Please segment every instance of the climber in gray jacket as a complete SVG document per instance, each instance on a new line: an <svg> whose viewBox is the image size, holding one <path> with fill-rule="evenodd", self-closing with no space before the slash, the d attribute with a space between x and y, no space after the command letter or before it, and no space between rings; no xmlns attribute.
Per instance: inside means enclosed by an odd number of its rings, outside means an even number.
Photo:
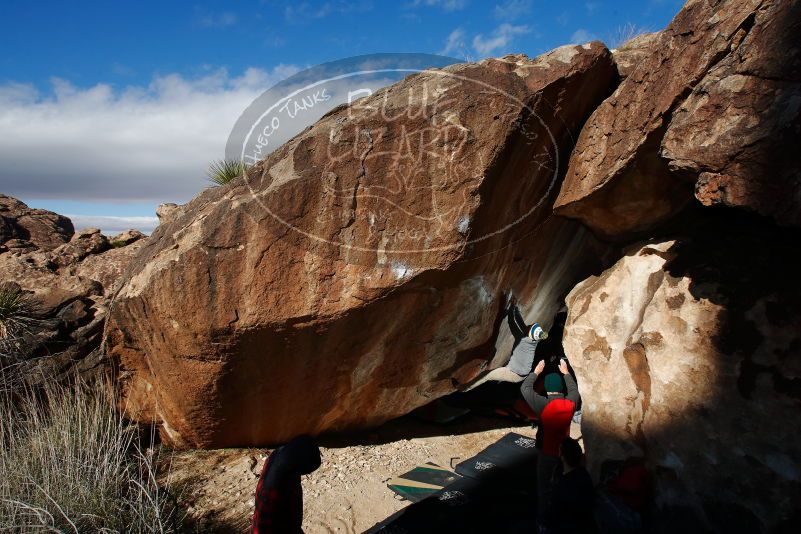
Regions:
<svg viewBox="0 0 801 534"><path fill-rule="evenodd" d="M518 383L523 381L534 365L536 348L540 341L547 339L548 334L538 323L528 326L522 316L519 309L514 302L510 302L507 314L507 321L512 334L516 340L511 357L506 366L494 369L480 379L469 386L466 391L471 390L489 381Z"/></svg>
<svg viewBox="0 0 801 534"><path fill-rule="evenodd" d="M548 334L538 323L534 323L531 327L527 326L517 306L514 305L510 307L508 315L508 322L513 335L518 342L514 348L509 362L506 366L509 370L522 377L528 375L532 368L535 360L535 352L538 344L543 340L547 339Z"/></svg>

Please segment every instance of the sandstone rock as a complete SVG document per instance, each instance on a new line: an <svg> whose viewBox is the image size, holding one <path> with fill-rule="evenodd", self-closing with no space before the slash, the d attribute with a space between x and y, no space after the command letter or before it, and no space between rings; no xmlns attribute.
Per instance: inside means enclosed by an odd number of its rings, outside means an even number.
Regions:
<svg viewBox="0 0 801 534"><path fill-rule="evenodd" d="M609 52L599 43L561 48L534 60L515 55L414 75L349 107L340 106L254 167L245 180L204 191L155 231L131 266L110 310L105 349L118 363L123 405L131 418L161 423L163 439L176 446L211 447L282 442L293 435L373 425L408 412L476 377L486 366L499 364L509 353L495 355L494 345L511 348L511 339L499 335L505 290L514 290L532 320L551 317L588 256L588 237L574 223L552 217L550 208L574 134L593 108L610 92L615 72Z"/></svg>
<svg viewBox="0 0 801 534"><path fill-rule="evenodd" d="M72 237L70 241L75 241L92 238L93 236L102 235L100 228L88 227L77 230Z"/></svg>
<svg viewBox="0 0 801 534"><path fill-rule="evenodd" d="M46 210L32 209L22 202L14 198L0 194L0 243L4 243L10 239L18 239L32 243L35 247L47 250L51 250L68 241L74 232L73 225L68 218Z"/></svg>
<svg viewBox="0 0 801 534"><path fill-rule="evenodd" d="M7 220L4 216L0 216L0 243L4 243L9 240L13 239L16 234L15 228L11 221Z"/></svg>
<svg viewBox="0 0 801 534"><path fill-rule="evenodd" d="M641 457L657 476L658 532L682 531L673 521L689 512L702 515L691 520L689 532L704 531L703 524L722 532L767 532L794 514L801 491L801 444L796 438L801 424L796 416L801 404L801 285L797 276L801 255L796 247L788 248L786 239L798 239L797 233L777 236L774 230L722 226L707 234L670 241L655 241L633 247L612 268L577 285L567 298L569 310L564 346L578 377L583 401L582 431L590 470L598 477L604 462Z"/></svg>
<svg viewBox="0 0 801 534"><path fill-rule="evenodd" d="M713 66L689 96L674 112L662 144L662 154L676 174L695 178L695 196L703 205L722 205L746 208L772 217L782 224L801 226L801 159L797 151L787 148L801 144L801 49L797 37L801 31L801 5L797 2L767 2L756 12L752 29L739 31L737 53L731 53Z"/></svg>
<svg viewBox="0 0 801 534"><path fill-rule="evenodd" d="M719 203L750 208L788 223L798 224L799 202L798 154L780 147L799 142L799 95L797 35L801 8L797 2L747 0L740 2L688 2L652 46L653 53L641 59L616 90L594 113L582 130L555 208L557 213L582 220L604 238L621 239L650 229L676 214L693 200L693 186L698 182L698 197L706 204Z"/></svg>
<svg viewBox="0 0 801 534"><path fill-rule="evenodd" d="M115 247L119 247L127 245L146 237L143 233L137 230L133 229L129 229L118 234L114 236L109 239L110 243Z"/></svg>
<svg viewBox="0 0 801 534"><path fill-rule="evenodd" d="M617 66L619 75L624 79L641 63L654 53L654 48L659 41L660 32L651 32L638 35L629 40L616 49L612 51L614 60Z"/></svg>
<svg viewBox="0 0 801 534"><path fill-rule="evenodd" d="M133 243L109 250L109 240L96 229L85 229L73 234L70 224L70 239L56 232L49 241L42 233L21 234L27 239L12 238L4 243L6 249L0 256L0 279L6 284L12 284L30 296L35 306L35 316L28 331L15 346L14 354L3 355L18 359L34 356L48 356L48 358L20 362L19 370L29 383L61 375L99 347L106 310L105 294L111 294L124 267L140 247L141 233L134 231L122 234L117 241ZM60 215L30 210L14 198L2 196L0 206L13 206L14 210L6 209L5 214L12 212L25 214L16 218L6 217L4 221L22 221L28 229L35 227L31 221L41 217L46 222L63 220ZM89 367L96 365L94 361L82 366ZM52 248L55 241L62 243ZM45 244L40 250L36 244Z"/></svg>
<svg viewBox="0 0 801 534"><path fill-rule="evenodd" d="M67 328L74 328L81 324L88 315L88 308L85 302L79 300L75 300L63 307L58 311L57 316Z"/></svg>
<svg viewBox="0 0 801 534"><path fill-rule="evenodd" d="M81 278L57 271L51 262L50 267L37 265L37 262L47 263L42 256L47 253L38 251L30 253L20 254L10 252L0 255L0 279L11 281L15 283L28 293L36 304L37 318L35 326L20 345L23 350L11 356L16 358L35 356L48 356L70 349L76 342L69 334L93 318L98 312L98 306L92 299L102 294L103 289L97 281ZM75 351L79 356L85 355L98 345L99 340L89 340L80 339Z"/></svg>
<svg viewBox="0 0 801 534"><path fill-rule="evenodd" d="M159 205L156 209L156 214L161 225L168 222L181 213L182 207L174 203L164 203Z"/></svg>
<svg viewBox="0 0 801 534"><path fill-rule="evenodd" d="M39 251L20 254L11 252L0 255L0 279L16 282L25 290L33 293L40 305L45 316L55 315L61 307L80 297L97 294L96 283L88 279L80 279L74 276L61 276L47 254Z"/></svg>
<svg viewBox="0 0 801 534"><path fill-rule="evenodd" d="M4 248L7 250L12 250L18 252L26 252L33 251L37 249L35 245L29 241L15 238L10 239L4 243Z"/></svg>
<svg viewBox="0 0 801 534"><path fill-rule="evenodd" d="M99 282L102 286L104 295L109 296L113 294L121 280L123 271L143 246L144 240L139 238L126 245L119 246L94 254L89 255L77 264L71 267L66 271L82 279L90 279ZM117 240L115 236L110 243L121 243L125 240Z"/></svg>
<svg viewBox="0 0 801 534"><path fill-rule="evenodd" d="M50 257L54 264L59 267L64 267L76 264L91 254L97 254L110 248L111 246L107 237L102 234L99 229L93 228L89 228L78 231L69 242L62 245L53 250Z"/></svg>

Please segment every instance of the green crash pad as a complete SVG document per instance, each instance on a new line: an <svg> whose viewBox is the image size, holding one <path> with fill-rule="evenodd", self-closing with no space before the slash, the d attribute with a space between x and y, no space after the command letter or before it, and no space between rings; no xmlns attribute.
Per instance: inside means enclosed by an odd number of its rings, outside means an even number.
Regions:
<svg viewBox="0 0 801 534"><path fill-rule="evenodd" d="M411 470L388 481L387 485L391 490L405 499L413 502L417 502L439 491L444 487L461 478L461 476L449 470L430 462L423 465L417 466Z"/></svg>

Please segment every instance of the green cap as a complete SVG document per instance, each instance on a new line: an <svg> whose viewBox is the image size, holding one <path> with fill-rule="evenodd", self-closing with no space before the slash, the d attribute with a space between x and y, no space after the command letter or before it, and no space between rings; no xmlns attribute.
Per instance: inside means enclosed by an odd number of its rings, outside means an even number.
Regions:
<svg viewBox="0 0 801 534"><path fill-rule="evenodd" d="M564 387L564 383L563 379L561 375L557 373L551 373L546 375L544 379L544 384L546 393L551 392L562 392Z"/></svg>

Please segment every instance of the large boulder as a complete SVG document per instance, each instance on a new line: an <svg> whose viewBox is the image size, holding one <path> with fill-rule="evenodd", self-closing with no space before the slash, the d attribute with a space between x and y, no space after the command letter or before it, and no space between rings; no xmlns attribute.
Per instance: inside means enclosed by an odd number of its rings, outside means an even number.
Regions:
<svg viewBox="0 0 801 534"><path fill-rule="evenodd" d="M801 422L797 416L801 403L801 283L797 275L801 262L800 250L787 244L798 241L798 234L761 230L727 223L702 236L649 242L631 247L612 268L577 285L567 298L569 311L564 346L577 375L583 400L582 430L590 470L599 477L606 463L641 458L656 476L657 515L655 532L676 532L689 525L692 532L763 532L793 520L801 494Z"/></svg>
<svg viewBox="0 0 801 534"><path fill-rule="evenodd" d="M515 55L416 74L348 107L340 106L256 165L245 178L204 192L163 221L128 271L126 282L114 299L106 333L106 350L118 365L123 407L132 419L159 422L164 439L175 446L212 447L277 443L296 435L373 425L407 412L453 390L506 359L513 340L499 334L506 291L514 291L532 320L551 316L578 275L588 254L589 236L574 223L552 217L551 208L575 134L596 105L611 92L615 74L609 51L598 42L561 48L535 59Z"/></svg>
<svg viewBox="0 0 801 534"><path fill-rule="evenodd" d="M598 234L609 239L624 239L643 233L676 215L696 197L705 205L720 204L748 209L772 217L784 224L801 225L801 178L798 152L785 149L801 141L801 48L797 36L801 28L801 3L776 0L713 1L691 0L647 49L630 71L623 55L626 78L590 118L581 133L556 205L557 213L582 220Z"/></svg>
<svg viewBox="0 0 801 534"><path fill-rule="evenodd" d="M32 209L17 199L0 193L0 246L10 240L20 240L36 248L51 250L69 241L74 232L72 222L66 217L46 210Z"/></svg>

